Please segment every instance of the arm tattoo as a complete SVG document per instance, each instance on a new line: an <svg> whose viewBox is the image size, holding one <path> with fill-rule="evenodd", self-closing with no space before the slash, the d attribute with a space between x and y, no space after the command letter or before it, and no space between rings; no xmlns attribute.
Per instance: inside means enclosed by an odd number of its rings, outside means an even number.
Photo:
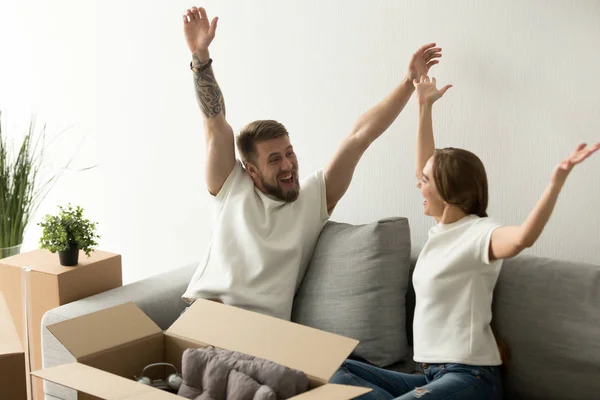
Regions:
<svg viewBox="0 0 600 400"><path fill-rule="evenodd" d="M194 72L194 77L197 99L202 111L206 118L215 118L221 111L225 116L225 108L224 99L220 88L215 78L212 67L211 65L207 68ZM196 55L193 55L193 63L196 65L200 64L200 61Z"/></svg>

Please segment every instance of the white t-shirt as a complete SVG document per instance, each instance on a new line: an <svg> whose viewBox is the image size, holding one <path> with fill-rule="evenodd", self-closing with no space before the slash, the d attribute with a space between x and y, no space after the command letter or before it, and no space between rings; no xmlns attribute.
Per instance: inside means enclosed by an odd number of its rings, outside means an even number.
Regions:
<svg viewBox="0 0 600 400"><path fill-rule="evenodd" d="M318 170L300 182L300 194L295 202L285 202L264 194L257 188L239 160L219 192L215 197L217 210L212 240L183 297L189 304L198 298L218 299L226 304L287 320L291 317L292 301L313 253L318 237L328 218L324 172Z"/></svg>
<svg viewBox="0 0 600 400"><path fill-rule="evenodd" d="M456 222L449 224L438 224L430 229L429 238L418 258L413 277L413 283L416 295L416 306L413 324L414 340L414 358L416 362L431 363L456 363L492 366L501 364L501 359L495 338L490 325L492 317L491 306L494 288L501 269L502 260L489 261L489 247L492 231L500 225L487 218L481 218L475 215L469 215Z"/></svg>

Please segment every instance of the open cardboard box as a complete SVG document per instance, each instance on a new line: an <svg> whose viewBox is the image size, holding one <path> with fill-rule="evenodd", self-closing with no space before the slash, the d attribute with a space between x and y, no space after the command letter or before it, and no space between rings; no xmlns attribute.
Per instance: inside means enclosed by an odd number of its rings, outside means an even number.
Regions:
<svg viewBox="0 0 600 400"><path fill-rule="evenodd" d="M25 353L23 348L6 301L2 292L0 292L0 398L4 399L19 400L25 400L28 398L26 374L26 364Z"/></svg>
<svg viewBox="0 0 600 400"><path fill-rule="evenodd" d="M77 390L81 399L98 398L106 400L177 399L181 397L135 382L133 377L139 377L144 367L152 363L165 362L172 363L181 373L181 361L184 350L188 348L200 348L208 346L239 352L269 360L305 372L311 381L311 390L293 398L300 400L322 399L337 400L353 399L371 390L367 388L330 384L326 383L357 345L358 341L279 319L206 300L198 300L164 332L142 311L132 302L48 326L49 331L72 353L77 362L31 372L35 376Z"/></svg>

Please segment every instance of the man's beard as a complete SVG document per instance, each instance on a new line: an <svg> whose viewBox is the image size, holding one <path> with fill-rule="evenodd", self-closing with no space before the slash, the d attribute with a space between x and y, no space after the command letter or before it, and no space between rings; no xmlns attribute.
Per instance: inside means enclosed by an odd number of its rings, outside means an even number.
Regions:
<svg viewBox="0 0 600 400"><path fill-rule="evenodd" d="M294 187L291 189L285 190L278 185L274 186L270 184L264 179L264 176L261 172L260 178L261 182L267 193L272 196L285 202L293 202L299 197L300 187L298 179L298 174L297 170L292 173L294 183ZM278 177L276 182L280 183L279 182Z"/></svg>

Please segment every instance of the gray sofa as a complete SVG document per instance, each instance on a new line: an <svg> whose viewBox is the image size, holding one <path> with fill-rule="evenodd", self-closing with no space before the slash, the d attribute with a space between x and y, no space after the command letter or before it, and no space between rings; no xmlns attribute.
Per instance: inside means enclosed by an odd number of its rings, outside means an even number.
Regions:
<svg viewBox="0 0 600 400"><path fill-rule="evenodd" d="M504 377L505 399L600 399L600 266L531 256L519 256L505 261L496 289L493 307L495 332L509 346L512 356ZM410 247L410 232L405 218L393 218L359 226L329 222L322 234L294 303L293 321L358 338L362 343L352 357L394 370L418 373L410 355L412 313L415 302L409 279L419 250ZM73 357L47 329L48 325L130 301L135 303L163 329L168 328L179 316L186 305L180 298L197 266L193 264L50 310L43 317L42 328L43 366L48 367L74 361ZM75 391L50 383L45 383L46 400L76 399Z"/></svg>

